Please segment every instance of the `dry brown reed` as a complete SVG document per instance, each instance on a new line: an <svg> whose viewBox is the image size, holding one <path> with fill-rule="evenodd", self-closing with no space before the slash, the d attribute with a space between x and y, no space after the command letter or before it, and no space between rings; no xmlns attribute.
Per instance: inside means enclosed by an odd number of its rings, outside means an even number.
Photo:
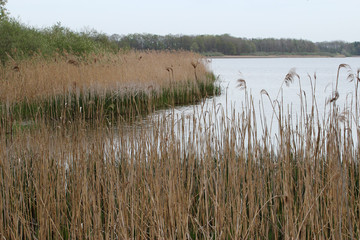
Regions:
<svg viewBox="0 0 360 240"><path fill-rule="evenodd" d="M41 56L36 56L30 59L22 60L13 64L9 64L1 69L0 74L0 102L11 102L26 99L47 98L55 95L62 94L75 86L81 89L86 88L101 92L112 90L133 91L146 89L151 86L154 89L160 89L168 87L173 82L182 82L195 80L194 70L192 64L195 60L197 62L201 56L188 52L158 52L154 51L142 52L130 51L125 53L96 55L90 56L86 59L78 59L74 56L67 55L63 56L58 56L53 60L45 59ZM203 78L207 70L205 64L199 64L196 69L197 75ZM171 77L169 74L167 69L171 69Z"/></svg>
<svg viewBox="0 0 360 240"><path fill-rule="evenodd" d="M195 116L177 118L173 115L159 117L148 125L111 128L102 125L90 131L80 124L69 128L50 128L45 125L31 131L24 131L11 137L1 134L0 141L0 237L4 239L319 239L360 239L360 183L359 150L353 139L355 135L349 130L354 121L351 117L339 122L339 111L334 103L323 122L316 119L314 108L297 119L280 107L275 124L278 128L276 143L266 130L261 135L256 124L255 110L251 96L247 95L244 105L244 111L238 115L234 113L230 119L222 115L214 117L222 111L216 106L198 113L205 118L218 120L205 127ZM264 89L263 94L269 95Z"/></svg>

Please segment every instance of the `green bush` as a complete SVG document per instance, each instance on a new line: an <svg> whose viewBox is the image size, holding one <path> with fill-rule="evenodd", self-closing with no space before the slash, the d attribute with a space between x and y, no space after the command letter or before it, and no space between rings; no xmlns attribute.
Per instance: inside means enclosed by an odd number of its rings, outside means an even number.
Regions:
<svg viewBox="0 0 360 240"><path fill-rule="evenodd" d="M72 31L68 28L64 27L59 23L49 28L43 29L38 29L27 26L14 19L6 19L0 21L0 59L3 64L9 60L9 55L13 58L26 58L38 53L45 56L51 56L55 53L62 53L66 52L80 56L94 52L109 51L117 51L116 45L111 42L106 35L98 33L94 31L90 33L81 33Z"/></svg>
<svg viewBox="0 0 360 240"><path fill-rule="evenodd" d="M32 54L37 51L44 48L46 43L42 37L40 32L35 29L25 26L14 20L4 20L0 22L0 58L3 63L8 59L8 55L15 57L18 55L28 55Z"/></svg>

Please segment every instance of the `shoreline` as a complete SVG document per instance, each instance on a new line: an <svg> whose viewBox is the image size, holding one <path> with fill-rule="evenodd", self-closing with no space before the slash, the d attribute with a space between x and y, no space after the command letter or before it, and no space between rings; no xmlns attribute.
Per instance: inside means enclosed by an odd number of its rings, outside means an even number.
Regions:
<svg viewBox="0 0 360 240"><path fill-rule="evenodd" d="M222 58L226 59L231 58L348 58L344 55L331 56L319 55L258 55L260 56L252 55L225 55L223 56L208 56L205 58Z"/></svg>

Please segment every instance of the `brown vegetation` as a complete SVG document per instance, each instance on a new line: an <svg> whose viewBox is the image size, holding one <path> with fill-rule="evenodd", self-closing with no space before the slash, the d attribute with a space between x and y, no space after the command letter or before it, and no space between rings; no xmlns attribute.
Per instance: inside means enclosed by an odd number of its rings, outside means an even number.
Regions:
<svg viewBox="0 0 360 240"><path fill-rule="evenodd" d="M98 55L90 56L86 59L78 59L74 56L57 56L52 62L40 56L17 62L10 63L6 66L1 68L0 75L0 102L6 101L11 102L26 99L45 98L56 95L62 94L75 86L81 89L85 88L100 92L117 90L126 91L127 89L134 90L142 90L151 87L155 89L160 89L168 87L173 82L195 81L194 70L192 66L193 62L198 60L201 56L196 54L187 52L158 52L154 51L142 52L131 51L126 53ZM204 76L207 70L204 64L200 64L196 70L198 75ZM168 68L173 69L169 77Z"/></svg>
<svg viewBox="0 0 360 240"><path fill-rule="evenodd" d="M277 141L272 138L266 125L260 132L256 122L256 112L251 97L247 94L243 112L228 119L220 114L223 107L216 106L199 113L204 119L193 116L177 118L173 115L159 117L147 124L132 127L120 126L113 128L102 125L90 130L79 122L66 127L60 125L54 128L40 123L36 129L24 130L10 136L0 133L0 236L5 239L226 239L358 239L360 235L359 147L353 139L360 136L357 102L355 112L340 113L335 100L331 103L331 110L322 122L316 119L316 105L314 100L310 112L304 111L299 119L295 119L280 106L276 113ZM217 114L216 121L205 126L202 122L206 119L210 120ZM356 98L359 76L354 78ZM163 66L165 82L170 75ZM246 90L246 83L241 79L239 86ZM358 133L350 131L354 123ZM143 53L141 61L146 61L147 55ZM195 69L189 63L191 74ZM292 71L288 77L297 77ZM139 60L135 57L130 66ZM75 75L78 69L71 69ZM175 80L178 73L174 70ZM304 97L299 99L304 104Z"/></svg>

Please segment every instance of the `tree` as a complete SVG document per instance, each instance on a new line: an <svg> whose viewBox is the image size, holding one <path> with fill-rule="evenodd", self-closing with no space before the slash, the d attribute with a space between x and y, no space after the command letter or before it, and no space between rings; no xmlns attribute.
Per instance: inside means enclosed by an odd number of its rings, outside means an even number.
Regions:
<svg viewBox="0 0 360 240"><path fill-rule="evenodd" d="M351 54L358 55L360 55L360 42L355 42L350 45L352 45L351 48L353 48L349 51L351 51Z"/></svg>
<svg viewBox="0 0 360 240"><path fill-rule="evenodd" d="M198 42L193 42L190 48L190 50L194 52L198 52L199 50L200 49L198 44L196 43Z"/></svg>
<svg viewBox="0 0 360 240"><path fill-rule="evenodd" d="M7 4L7 0L0 0L0 20L2 20L6 18L8 13L7 9L5 7L6 2Z"/></svg>

